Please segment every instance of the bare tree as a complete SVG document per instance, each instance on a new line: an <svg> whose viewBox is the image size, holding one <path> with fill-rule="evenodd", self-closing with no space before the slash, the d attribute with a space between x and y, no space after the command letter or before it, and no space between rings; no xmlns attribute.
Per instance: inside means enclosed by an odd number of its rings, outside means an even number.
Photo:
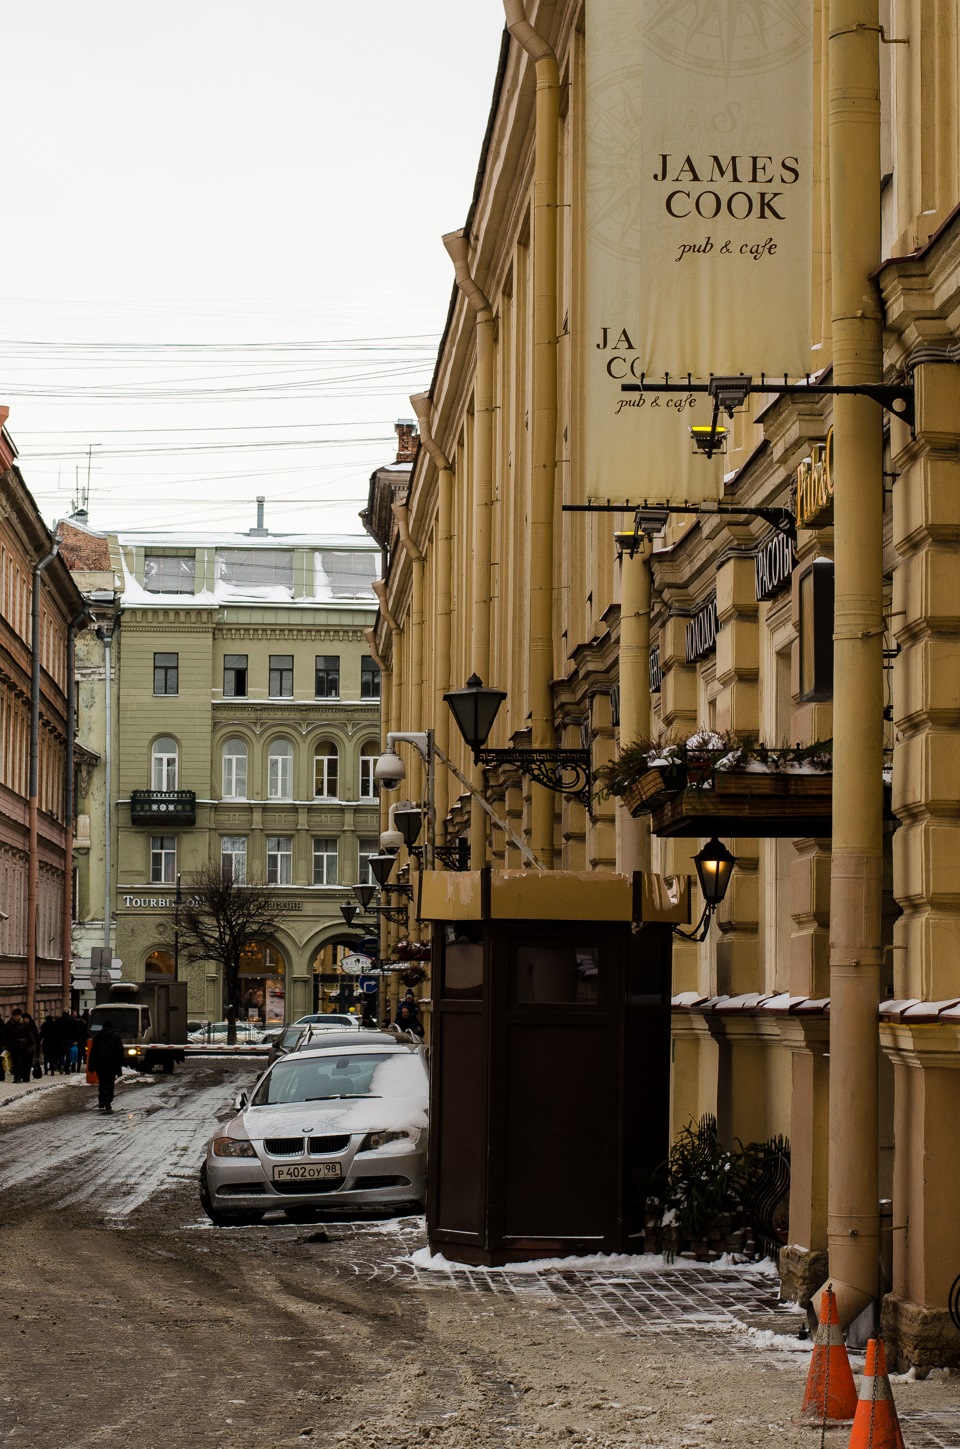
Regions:
<svg viewBox="0 0 960 1449"><path fill-rule="evenodd" d="M177 937L179 960L198 964L217 963L222 969L224 1015L228 1025L228 1042L235 1043L241 959L244 949L274 933L287 912L278 904L274 889L258 881L237 882L228 866L212 863L198 869L182 887L179 909L171 905L166 913L165 926L169 947Z"/></svg>

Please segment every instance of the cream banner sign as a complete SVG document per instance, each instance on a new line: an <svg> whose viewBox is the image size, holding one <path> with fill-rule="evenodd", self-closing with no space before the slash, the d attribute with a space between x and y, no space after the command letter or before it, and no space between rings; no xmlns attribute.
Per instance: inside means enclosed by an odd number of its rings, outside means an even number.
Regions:
<svg viewBox="0 0 960 1449"><path fill-rule="evenodd" d="M589 0L587 15L587 288L585 340L587 492L592 499L697 501L720 495L724 460L693 455L689 428L710 423L713 403L706 393L634 391L644 373L648 383L739 373L802 376L809 370L812 197L812 13L811 0Z"/></svg>

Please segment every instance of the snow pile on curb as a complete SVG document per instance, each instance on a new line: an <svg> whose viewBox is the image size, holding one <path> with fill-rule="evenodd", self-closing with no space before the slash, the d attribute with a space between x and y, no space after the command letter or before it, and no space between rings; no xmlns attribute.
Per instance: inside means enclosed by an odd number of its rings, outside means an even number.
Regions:
<svg viewBox="0 0 960 1449"><path fill-rule="evenodd" d="M441 1253L432 1254L425 1246L402 1260L417 1268L437 1272L464 1273L476 1271L531 1275L546 1271L589 1272L630 1271L635 1274L692 1270L711 1271L716 1269L728 1271L733 1270L745 1275L768 1277L776 1275L776 1267L769 1258L756 1262L739 1261L732 1255L726 1254L712 1262L697 1262L687 1259L670 1260L659 1254L600 1254L531 1260L492 1267L468 1264L446 1259Z"/></svg>

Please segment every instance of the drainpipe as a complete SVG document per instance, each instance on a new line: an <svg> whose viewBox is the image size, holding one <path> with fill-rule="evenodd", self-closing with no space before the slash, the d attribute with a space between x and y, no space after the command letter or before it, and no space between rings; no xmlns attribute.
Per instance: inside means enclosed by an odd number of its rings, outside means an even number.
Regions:
<svg viewBox="0 0 960 1449"><path fill-rule="evenodd" d="M26 1011L35 1017L36 997L38 902L38 815L40 702L41 690L41 575L57 554L59 545L55 542L50 552L39 560L33 569L31 611L31 699L29 777L27 924Z"/></svg>
<svg viewBox="0 0 960 1449"><path fill-rule="evenodd" d="M881 966L883 629L882 592L882 415L875 403L852 395L834 398L835 475L844 479L835 499L834 734L830 1010L828 1244L830 1273L841 1323L846 1326L878 1297L879 1221L878 1008ZM883 381L882 311L869 275L880 262L880 193L879 9L877 0L829 0L829 138L834 382L839 385Z"/></svg>
<svg viewBox="0 0 960 1449"><path fill-rule="evenodd" d="M527 21L523 0L504 0L507 29L536 64L536 120L533 223L533 358L532 465L529 518L530 546L530 602L529 691L533 748L553 748L556 742L551 682L553 677L553 623L554 525L556 478L558 284L557 279L559 74L557 57L547 42ZM549 868L553 862L555 795L541 786L531 786L531 847Z"/></svg>
<svg viewBox="0 0 960 1449"><path fill-rule="evenodd" d="M411 561L412 579L410 613L410 628L407 635L409 642L409 656L405 663L405 674L408 681L410 700L410 712L418 729L423 725L423 682L424 678L423 657L424 613L424 555L410 533L408 505L395 502L390 507L397 524L401 545Z"/></svg>
<svg viewBox="0 0 960 1449"><path fill-rule="evenodd" d="M473 583L471 647L472 669L485 683L490 683L491 641L491 602L494 372L493 315L490 303L470 272L466 231L461 230L443 236L443 243L454 264L456 284L476 313L476 351L474 405L473 516ZM486 862L487 827L484 813L471 805L471 866L479 870ZM483 767L474 767L473 784L482 794L485 784Z"/></svg>
<svg viewBox="0 0 960 1449"><path fill-rule="evenodd" d="M67 638L67 706L65 764L64 847L65 859L61 946L62 960L62 1009L69 1010L71 983L73 900L73 850L75 817L74 750L76 726L75 689L75 643L76 633L90 621L89 609L85 607L69 622Z"/></svg>
<svg viewBox="0 0 960 1449"><path fill-rule="evenodd" d="M438 509L434 557L435 565L437 621L436 620L435 695L431 710L435 742L445 754L449 753L449 711L442 696L456 685L451 678L452 605L451 590L452 507L453 472L450 463L433 436L430 415L431 409L429 393L424 392L409 397L418 421L421 442L438 472ZM449 807L449 783L444 771L435 779L435 806L438 822L445 822Z"/></svg>
<svg viewBox="0 0 960 1449"><path fill-rule="evenodd" d="M112 833L112 648L113 636L109 629L98 630L104 645L105 687L105 741L104 754L105 776L104 827L104 897L103 946L109 952L111 948L111 907Z"/></svg>
<svg viewBox="0 0 960 1449"><path fill-rule="evenodd" d="M399 627L387 603L387 582L384 578L372 582L372 589L379 602L380 611L389 626L394 633L400 632Z"/></svg>
<svg viewBox="0 0 960 1449"><path fill-rule="evenodd" d="M651 711L649 671L651 598L651 539L643 534L632 557L628 547L621 555L621 597L619 663L620 709L620 742L622 747L650 737ZM649 828L646 818L635 820L621 802L618 807L620 816L620 872L626 874L650 869L650 847Z"/></svg>

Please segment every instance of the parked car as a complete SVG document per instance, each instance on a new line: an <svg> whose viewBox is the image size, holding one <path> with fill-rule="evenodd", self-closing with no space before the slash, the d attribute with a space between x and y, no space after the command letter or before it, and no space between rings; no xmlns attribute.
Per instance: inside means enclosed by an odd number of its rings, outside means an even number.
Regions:
<svg viewBox="0 0 960 1449"><path fill-rule="evenodd" d="M349 1029L358 1030L360 1026L360 1018L346 1013L316 1013L301 1016L289 1027L280 1026L268 1029L264 1034L264 1040L272 1046L284 1032L290 1030L292 1026L316 1025L328 1029Z"/></svg>
<svg viewBox="0 0 960 1449"><path fill-rule="evenodd" d="M188 1041L193 1044L226 1044L229 1027L227 1021L203 1024L196 1030L189 1033ZM263 1039L264 1034L261 1026L248 1022L236 1021L236 1042L245 1044L260 1043Z"/></svg>
<svg viewBox="0 0 960 1449"><path fill-rule="evenodd" d="M356 1030L352 1028L332 1029L320 1024L304 1024L296 1023L283 1029L270 1043L270 1051L267 1059L270 1066L281 1057L310 1046L341 1049L358 1043L373 1044L384 1041L389 1042L396 1040L396 1035L388 1031L370 1030Z"/></svg>
<svg viewBox="0 0 960 1449"><path fill-rule="evenodd" d="M199 1183L201 1204L210 1219L219 1227L257 1223L266 1211L282 1207L291 1220L308 1221L329 1209L401 1206L419 1210L425 1197L428 1091L425 1053L417 1046L391 1037L368 1044L352 1037L347 1046L313 1043L280 1059L262 1076L249 1098L241 1091L235 1102L237 1112L208 1143Z"/></svg>

